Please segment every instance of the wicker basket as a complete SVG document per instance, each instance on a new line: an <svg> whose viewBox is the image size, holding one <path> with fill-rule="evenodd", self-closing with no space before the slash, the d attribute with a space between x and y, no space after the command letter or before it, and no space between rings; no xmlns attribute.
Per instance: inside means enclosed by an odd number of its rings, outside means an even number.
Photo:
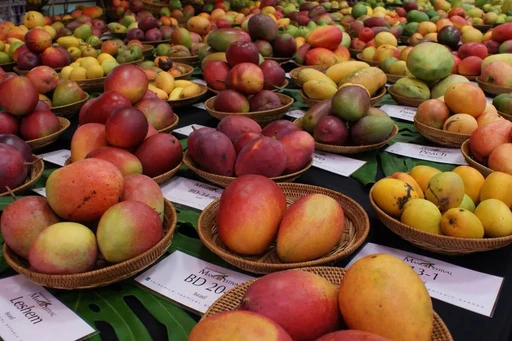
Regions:
<svg viewBox="0 0 512 341"><path fill-rule="evenodd" d="M28 145L33 151L39 149L52 143L56 141L59 137L70 125L70 121L65 118L61 117L58 117L60 123L60 127L59 131L56 132L45 137L40 138L26 141Z"/></svg>
<svg viewBox="0 0 512 341"><path fill-rule="evenodd" d="M143 62L144 60L144 56L143 58L135 60L130 62L122 63L119 65L128 64L137 65Z"/></svg>
<svg viewBox="0 0 512 341"><path fill-rule="evenodd" d="M395 124L392 131L388 137L383 141L375 144L358 146L353 146L347 145L343 146L320 143L315 141L315 149L318 150L338 154L356 154L377 149L378 149L384 146L388 143L395 137L399 130L398 126ZM302 130L302 118L298 118L293 122Z"/></svg>
<svg viewBox="0 0 512 341"><path fill-rule="evenodd" d="M86 93L87 96L83 99L77 102L70 104L62 106L56 107L52 107L51 110L54 113L58 116L68 118L72 117L79 112L83 105L87 102L89 98L89 94Z"/></svg>
<svg viewBox="0 0 512 341"><path fill-rule="evenodd" d="M400 75L390 74L386 73L387 81L387 83L391 83L392 84L396 83L399 79L406 77L405 75Z"/></svg>
<svg viewBox="0 0 512 341"><path fill-rule="evenodd" d="M27 74L32 70L21 70L16 66L14 66L13 69L14 72L21 76L27 76ZM61 68L56 68L54 69L58 74L63 69Z"/></svg>
<svg viewBox="0 0 512 341"><path fill-rule="evenodd" d="M194 67L186 64L178 63L176 62L177 65L180 66L184 67L186 70L187 71L183 74L179 76L174 77L175 80L181 80L181 79L185 80L190 78L191 77L194 70Z"/></svg>
<svg viewBox="0 0 512 341"><path fill-rule="evenodd" d="M374 106L379 103L386 93L386 89L387 88L383 87L377 91L371 99L370 102L372 106ZM318 100L309 98L304 92L302 88L299 92L299 93L304 102L311 106L323 101L325 100Z"/></svg>
<svg viewBox="0 0 512 341"><path fill-rule="evenodd" d="M209 114L218 119L221 120L225 117L236 115L242 115L250 118L254 120L262 125L265 125L271 122L282 118L286 114L293 103L294 99L293 98L280 93L276 93L279 98L280 98L282 106L279 108L270 110L253 112L245 113L235 113L221 112L214 110L214 102L216 97L209 98L205 103L205 107Z"/></svg>
<svg viewBox="0 0 512 341"><path fill-rule="evenodd" d="M165 183L171 179L180 169L183 164L183 159L178 165L169 171L160 175L156 176L152 178L157 184L161 185Z"/></svg>
<svg viewBox="0 0 512 341"><path fill-rule="evenodd" d="M160 16L160 12L162 8L168 7L168 4L162 3L154 3L143 1L143 10L152 13L155 17L159 17Z"/></svg>
<svg viewBox="0 0 512 341"><path fill-rule="evenodd" d="M200 62L199 57L197 54L196 56L180 57L171 57L172 61L177 63L184 64L191 66L195 66L199 64Z"/></svg>
<svg viewBox="0 0 512 341"><path fill-rule="evenodd" d="M80 87L83 90L90 93L95 92L103 92L104 88L104 84L106 77L103 77L95 79L77 80L76 82Z"/></svg>
<svg viewBox="0 0 512 341"><path fill-rule="evenodd" d="M512 121L512 114L508 114L500 111L498 111L499 116L500 115L505 119L509 121Z"/></svg>
<svg viewBox="0 0 512 341"><path fill-rule="evenodd" d="M144 59L151 59L153 55L153 52L154 46L150 44L143 44L142 52L143 52Z"/></svg>
<svg viewBox="0 0 512 341"><path fill-rule="evenodd" d="M236 177L232 177L219 175L207 172L202 170L197 166L188 153L187 150L184 155L184 162L187 167L200 177L210 182L225 188L230 182L236 179ZM304 168L296 172L288 174L270 178L272 180L276 182L292 182L309 169L312 165L312 159Z"/></svg>
<svg viewBox="0 0 512 341"><path fill-rule="evenodd" d="M188 106L200 101L203 96L205 95L208 90L206 86L201 84L197 84L201 89L201 93L198 95L191 97L175 100L167 100L166 102L174 108L177 107L181 107Z"/></svg>
<svg viewBox="0 0 512 341"><path fill-rule="evenodd" d="M144 41L143 43L147 45L152 45L150 46L156 47L160 44L169 44L171 43L170 39L166 39L168 40L151 41Z"/></svg>
<svg viewBox="0 0 512 341"><path fill-rule="evenodd" d="M16 62L12 62L4 64L0 64L0 68L1 68L6 72L13 72L14 70L15 65L16 67Z"/></svg>
<svg viewBox="0 0 512 341"><path fill-rule="evenodd" d="M68 290L97 288L118 282L122 280L133 276L149 266L159 259L166 251L171 243L177 220L176 212L173 206L169 201L165 200L164 224L163 222L164 232L163 239L153 247L142 254L126 261L116 264L110 265L104 260L99 259L97 263L97 269L89 272L67 275L51 275L39 273L32 271L27 261L18 256L5 244L3 248L5 259L10 266L16 271L24 275L30 280L45 287Z"/></svg>
<svg viewBox="0 0 512 341"><path fill-rule="evenodd" d="M511 93L512 91L512 87L510 87L498 86L490 83L484 82L479 78L475 78L480 88L485 92L492 95L497 95L507 93Z"/></svg>
<svg viewBox="0 0 512 341"><path fill-rule="evenodd" d="M322 65L319 66L313 65L309 66L303 66L296 68L292 69L289 74L290 74L290 77L292 80L298 87L302 87L303 85L304 84L299 81L299 74L302 69L310 68L315 69L324 73L326 72L326 70L330 67Z"/></svg>
<svg viewBox="0 0 512 341"><path fill-rule="evenodd" d="M358 60L366 63L371 66L376 67L380 66L378 61L370 60L362 58L362 53L360 53L356 55L357 60Z"/></svg>
<svg viewBox="0 0 512 341"><path fill-rule="evenodd" d="M236 286L227 292L214 302L201 318L202 320L221 312L238 310L244 296L249 287L255 280L252 280ZM312 272L326 279L338 287L345 274L345 269L334 267L307 267L309 268L297 269L298 270ZM433 331L431 341L454 341L447 327L437 313L434 312Z"/></svg>
<svg viewBox="0 0 512 341"><path fill-rule="evenodd" d="M364 51L362 50L354 49L352 48L348 48L349 51L352 58L358 58L356 57Z"/></svg>
<svg viewBox="0 0 512 341"><path fill-rule="evenodd" d="M424 124L420 122L414 117L414 125L417 131L423 136L427 139L440 145L450 147L460 147L464 142L470 138L471 134L461 134L435 128Z"/></svg>
<svg viewBox="0 0 512 341"><path fill-rule="evenodd" d="M11 190L10 192L8 191L1 193L0 192L0 196L9 196L11 192L14 194L22 193L32 188L35 183L39 180L43 173L44 169L44 161L40 158L35 155L33 155L35 161L30 168L30 169L24 183L21 185Z"/></svg>
<svg viewBox="0 0 512 341"><path fill-rule="evenodd" d="M291 57L264 57L264 60L271 60L275 61L280 64L283 64L288 62L293 58Z"/></svg>
<svg viewBox="0 0 512 341"><path fill-rule="evenodd" d="M159 130L158 129L158 133L171 133L174 128L178 125L179 121L179 117L174 113L173 114L174 118L174 122L170 125Z"/></svg>
<svg viewBox="0 0 512 341"><path fill-rule="evenodd" d="M410 98L405 97L398 94L393 90L393 86L391 86L387 88L387 90L391 96L397 103L405 106L418 107L421 103L425 101L425 100Z"/></svg>
<svg viewBox="0 0 512 341"><path fill-rule="evenodd" d="M451 255L464 255L479 252L494 250L504 247L512 243L512 236L493 238L461 238L429 233L412 227L402 223L398 220L390 216L380 209L375 202L372 195L373 191L373 186L369 194L370 201L380 220L394 233L418 247L435 253Z"/></svg>
<svg viewBox="0 0 512 341"><path fill-rule="evenodd" d="M468 164L472 167L476 169L485 177L486 177L493 172L493 170L481 164L477 161L473 159L471 155L472 155L470 149L469 140L468 138L461 146L461 152L464 158Z"/></svg>
<svg viewBox="0 0 512 341"><path fill-rule="evenodd" d="M285 81L279 88L278 88L276 88L270 91L277 92L279 92L281 90L280 88L286 88L288 86L289 82L286 78ZM208 87L208 90L213 93L216 94L220 93L221 92L212 88Z"/></svg>
<svg viewBox="0 0 512 341"><path fill-rule="evenodd" d="M470 81L474 82L479 77L477 76L469 76L465 75L467 76L462 75L465 77Z"/></svg>
<svg viewBox="0 0 512 341"><path fill-rule="evenodd" d="M336 200L343 208L345 216L345 226L340 242L326 255L314 260L295 263L284 263L278 258L275 243L269 247L265 254L254 256L241 256L231 251L223 244L218 235L217 227L215 222L219 204L219 198L203 210L198 221L198 233L201 240L206 247L229 263L243 270L254 273L263 274L290 269L332 264L350 255L361 246L367 237L369 230L369 219L364 209L356 202L350 198L338 192L316 186L288 183L279 183L279 187L283 190L289 205L307 194L318 193L326 195Z"/></svg>

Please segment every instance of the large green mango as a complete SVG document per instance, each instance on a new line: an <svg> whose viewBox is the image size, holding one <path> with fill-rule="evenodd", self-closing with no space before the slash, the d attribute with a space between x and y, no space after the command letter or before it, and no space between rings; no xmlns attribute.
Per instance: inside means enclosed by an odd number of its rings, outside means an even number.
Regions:
<svg viewBox="0 0 512 341"><path fill-rule="evenodd" d="M251 38L249 34L241 29L229 28L223 28L212 31L208 36L207 40L207 44L212 47L215 51L220 52L225 52L232 43L236 41L251 42Z"/></svg>
<svg viewBox="0 0 512 341"><path fill-rule="evenodd" d="M426 81L436 81L441 79L450 75L454 65L454 60L452 55L446 47L440 44L428 42L426 42L415 46L408 54L406 63L408 69L412 75L419 79Z"/></svg>

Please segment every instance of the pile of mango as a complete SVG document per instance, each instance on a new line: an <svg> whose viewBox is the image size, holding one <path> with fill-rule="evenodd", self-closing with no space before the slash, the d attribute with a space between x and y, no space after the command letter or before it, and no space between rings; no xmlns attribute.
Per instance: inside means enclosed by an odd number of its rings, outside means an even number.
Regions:
<svg viewBox="0 0 512 341"><path fill-rule="evenodd" d="M486 179L475 169L468 166L460 166L449 172L442 172L435 168L423 165L412 167L410 173L398 172L378 181L372 189L372 198L379 208L389 215L412 227L428 233L464 238L502 237L512 235L512 213L509 209L512 205L512 198L509 194L512 189L512 175L500 172L493 172Z"/></svg>

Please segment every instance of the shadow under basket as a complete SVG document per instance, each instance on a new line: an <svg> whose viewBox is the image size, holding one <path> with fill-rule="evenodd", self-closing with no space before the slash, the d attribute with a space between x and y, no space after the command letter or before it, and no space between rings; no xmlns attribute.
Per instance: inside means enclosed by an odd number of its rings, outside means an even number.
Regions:
<svg viewBox="0 0 512 341"><path fill-rule="evenodd" d="M171 243L177 220L176 212L173 206L169 201L165 200L165 205L163 229L163 238L155 246L138 256L120 263L114 264L109 264L103 259L99 259L97 263L97 269L83 273L64 275L51 275L39 273L32 270L26 260L18 256L4 243L3 249L4 255L7 262L15 271L26 276L31 281L45 287L68 290L83 289L88 289L106 286L120 281L135 275L157 261L166 251Z"/></svg>
<svg viewBox="0 0 512 341"><path fill-rule="evenodd" d="M242 300L250 286L256 280L251 280L236 286L228 291L213 303L201 318L203 320L216 314L228 311L238 310L242 301ZM346 271L344 268L330 267L306 267L308 268L298 269L297 270L311 272L320 276L337 286L341 283ZM445 324L438 314L434 312L433 329L431 341L453 341L453 337Z"/></svg>
<svg viewBox="0 0 512 341"><path fill-rule="evenodd" d="M58 117L59 123L60 123L60 127L59 131L56 132L47 136L32 140L25 141L30 148L34 151L46 146L56 141L64 132L70 125L70 121L65 118L61 117Z"/></svg>
<svg viewBox="0 0 512 341"><path fill-rule="evenodd" d="M424 124L420 122L414 117L414 125L416 129L422 136L431 141L443 146L449 147L453 147L457 148L461 146L464 142L470 138L471 134L465 134L457 133L435 128Z"/></svg>
<svg viewBox="0 0 512 341"><path fill-rule="evenodd" d="M24 192L30 190L41 177L43 173L44 169L44 161L40 158L33 154L34 162L31 166L24 183L17 187L10 190L14 194L19 194ZM0 194L0 196L9 196L11 192L7 191Z"/></svg>
<svg viewBox="0 0 512 341"><path fill-rule="evenodd" d="M485 177L486 177L493 172L493 170L483 165L474 159L471 152L469 143L469 139L468 138L461 146L461 152L464 158L468 164L472 167L476 169Z"/></svg>
<svg viewBox="0 0 512 341"><path fill-rule="evenodd" d="M512 236L493 238L462 238L436 234L425 232L407 225L392 217L378 207L373 198L373 187L369 194L369 198L372 205L382 223L388 227L392 232L418 247L436 253L450 255L462 255L493 250L504 247L512 243Z"/></svg>
<svg viewBox="0 0 512 341"><path fill-rule="evenodd" d="M214 253L229 263L241 269L252 273L263 274L290 269L333 264L351 254L360 247L367 237L369 230L369 218L364 209L356 202L347 196L335 191L315 186L290 183L279 183L278 186L284 191L288 206L307 194L317 193L326 195L334 199L342 206L345 216L344 230L339 243L327 254L314 260L292 263L285 263L278 258L275 241L263 254L255 256L248 256L240 255L228 249L220 239L216 222L220 199L216 200L206 207L201 214L198 221L198 234L204 245Z"/></svg>

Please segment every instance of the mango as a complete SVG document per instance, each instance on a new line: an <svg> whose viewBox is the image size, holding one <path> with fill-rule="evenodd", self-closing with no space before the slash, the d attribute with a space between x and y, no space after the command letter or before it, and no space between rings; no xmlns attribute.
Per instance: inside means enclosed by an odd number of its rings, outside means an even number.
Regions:
<svg viewBox="0 0 512 341"><path fill-rule="evenodd" d="M188 337L187 341L222 341L227 339L233 340L270 341L293 341L291 337L276 323L270 319L261 315L252 312L235 310L219 313L200 321L191 331Z"/></svg>
<svg viewBox="0 0 512 341"><path fill-rule="evenodd" d="M483 238L484 234L484 229L482 223L475 214L463 208L458 207L456 208L451 208L444 213L441 222L441 228L444 235L461 238Z"/></svg>
<svg viewBox="0 0 512 341"><path fill-rule="evenodd" d="M497 54L491 55L485 58L482 63L481 66L481 70L482 70L489 64L496 61L500 61L505 62L511 65L512 65L512 53L504 53L502 54Z"/></svg>
<svg viewBox="0 0 512 341"><path fill-rule="evenodd" d="M220 52L225 52L232 43L236 41L251 42L251 38L249 34L241 29L227 28L222 28L213 31L208 35L207 40L207 44L212 47L215 51Z"/></svg>
<svg viewBox="0 0 512 341"><path fill-rule="evenodd" d="M139 174L133 174L124 177L124 186L121 201L133 200L143 202L152 208L159 216L162 223L164 219L164 199L162 191L159 185L151 178L145 175Z"/></svg>
<svg viewBox="0 0 512 341"><path fill-rule="evenodd" d="M298 64L301 65L305 65L305 58L307 54L311 49L312 48L310 44L304 43L304 44L297 48L297 50L293 57L294 61Z"/></svg>
<svg viewBox="0 0 512 341"><path fill-rule="evenodd" d="M333 50L337 48L340 44L342 40L343 36L341 30L334 26L327 25L318 27L309 33L306 38L306 42L314 48L320 47L326 49Z"/></svg>
<svg viewBox="0 0 512 341"><path fill-rule="evenodd" d="M80 40L77 38L73 36L65 36L57 39L57 43L58 45L67 49L71 47L79 47L80 45Z"/></svg>
<svg viewBox="0 0 512 341"><path fill-rule="evenodd" d="M452 171L459 175L462 179L464 183L465 193L470 197L472 201L477 205L480 200L480 195L481 189L485 180L482 174L472 167L468 166L458 166Z"/></svg>
<svg viewBox="0 0 512 341"><path fill-rule="evenodd" d="M344 213L343 209L337 201L327 195L319 194L310 194L302 197L290 206L286 212L281 222L277 238L277 253L280 260L289 263L309 261L325 255L331 251L340 241L344 227Z"/></svg>
<svg viewBox="0 0 512 341"><path fill-rule="evenodd" d="M304 61L306 65L323 65L332 66L338 62L338 58L334 52L328 49L320 47L312 48L305 54Z"/></svg>
<svg viewBox="0 0 512 341"><path fill-rule="evenodd" d="M407 263L393 256L384 254L375 254L366 256L358 260L350 266L340 284L338 300L343 318L349 328L374 333L395 341L431 341L433 326L433 307L429 294L422 280Z"/></svg>
<svg viewBox="0 0 512 341"><path fill-rule="evenodd" d="M488 158L495 148L502 144L510 142L510 137L512 133L512 122L505 120L498 120L481 126L474 130L470 137L469 144L471 152L474 158L481 163L486 163Z"/></svg>
<svg viewBox="0 0 512 341"><path fill-rule="evenodd" d="M327 75L320 71L313 68L306 68L308 67L301 69L298 75L298 79L299 83L303 84L310 80L319 80L324 81L328 83L332 83L332 86L336 87L336 83L333 82Z"/></svg>
<svg viewBox="0 0 512 341"><path fill-rule="evenodd" d="M469 84L469 80L465 77L461 75L453 74L450 75L440 80L431 90L431 97L432 99L436 99L444 95L447 89L453 85L453 84L463 82L468 82Z"/></svg>
<svg viewBox="0 0 512 341"><path fill-rule="evenodd" d="M321 118L329 115L331 110L331 100L329 99L321 102L317 103L310 107L308 111L304 115L302 121L302 128L309 133L313 135L314 128L318 121Z"/></svg>
<svg viewBox="0 0 512 341"><path fill-rule="evenodd" d="M332 81L320 80L310 80L305 82L303 86L303 90L306 95L310 98L316 100L326 100L332 98L337 91L336 87Z"/></svg>
<svg viewBox="0 0 512 341"><path fill-rule="evenodd" d="M338 329L340 324L336 286L322 277L313 273L299 270L272 273L261 277L251 284L243 298L240 307L242 311L250 311L267 317L279 324L291 337L295 341L313 341L322 336Z"/></svg>
<svg viewBox="0 0 512 341"><path fill-rule="evenodd" d="M335 94L332 99L332 103L331 112L342 120L350 122L355 122L365 115L370 106L370 96L365 88L357 85L348 85L340 88Z"/></svg>
<svg viewBox="0 0 512 341"><path fill-rule="evenodd" d="M139 159L133 154L124 149L116 147L109 146L105 146L93 150L87 154L86 158L95 158L102 159L106 161L110 162L116 166L121 172L123 176L134 174L142 174L143 168L141 163Z"/></svg>
<svg viewBox="0 0 512 341"><path fill-rule="evenodd" d="M104 212L110 207L118 202L123 190L123 176L120 170L110 162L99 159L91 158L82 160L56 170L49 176L46 185L46 193L49 204L55 213L66 220L77 222L91 222L100 219Z"/></svg>
<svg viewBox="0 0 512 341"><path fill-rule="evenodd" d="M488 175L483 184L481 188L480 197L481 202L488 199L497 199L503 202L510 208L512 208L512 196L509 194L512 193L512 175L506 173L500 172L493 172Z"/></svg>
<svg viewBox="0 0 512 341"><path fill-rule="evenodd" d="M505 203L497 199L488 199L481 202L476 208L474 213L481 222L486 236L491 237L504 237L512 234L512 213Z"/></svg>
<svg viewBox="0 0 512 341"><path fill-rule="evenodd" d="M418 79L414 78L407 77L403 77L396 82L393 86L393 91L397 94L404 97L415 99L426 100L430 99L431 95L429 87L425 83Z"/></svg>
<svg viewBox="0 0 512 341"><path fill-rule="evenodd" d="M389 339L379 335L368 332L356 330L342 330L331 333L325 335L315 341L393 341Z"/></svg>
<svg viewBox="0 0 512 341"><path fill-rule="evenodd" d="M386 178L378 181L372 188L372 197L378 207L391 216L398 217L401 215L404 205L410 200L418 198L418 195L412 187L404 181L391 178Z"/></svg>
<svg viewBox="0 0 512 341"><path fill-rule="evenodd" d="M462 208L469 210L469 211L474 213L475 209L475 204L470 197L466 194L465 193L463 199L459 207Z"/></svg>
<svg viewBox="0 0 512 341"><path fill-rule="evenodd" d="M404 206L402 214L400 219L402 223L423 231L426 232L436 234L442 234L440 225L442 216L436 205L425 199L414 199L408 201Z"/></svg>
<svg viewBox="0 0 512 341"><path fill-rule="evenodd" d="M261 175L245 175L237 178L226 187L220 198L216 220L220 238L227 247L240 254L255 255L263 253L274 239L287 207L285 195L275 182Z"/></svg>
<svg viewBox="0 0 512 341"><path fill-rule="evenodd" d="M246 144L241 150L236 158L235 169L236 176L241 176L247 174L258 174L270 178L280 176L284 171L286 167L286 151L283 144L274 138L266 136L254 139Z"/></svg>
<svg viewBox="0 0 512 341"><path fill-rule="evenodd" d="M366 145L378 143L384 141L391 133L393 129L394 125L394 121L389 117L365 116L360 119L351 127L350 131L352 142L356 145Z"/></svg>
<svg viewBox="0 0 512 341"><path fill-rule="evenodd" d="M454 60L449 50L443 45L431 42L426 42L417 45L408 53L406 64L408 69L412 75L419 79L427 81L436 81L448 76L451 72L454 66Z"/></svg>
<svg viewBox="0 0 512 341"><path fill-rule="evenodd" d="M417 193L419 198L422 199L424 198L424 194L422 189L416 181L410 174L403 172L396 172L391 175L388 177L398 179L404 181L410 185Z"/></svg>
<svg viewBox="0 0 512 341"><path fill-rule="evenodd" d="M326 75L331 79L337 84L344 78L351 74L352 74L361 69L368 68L371 66L365 62L357 61L346 61L348 62L340 63L336 64L330 67L326 71Z"/></svg>
<svg viewBox="0 0 512 341"><path fill-rule="evenodd" d="M457 174L453 172L443 172L432 176L425 191L425 198L435 204L439 208L441 212L444 212L451 208L455 208L459 206L463 199L464 193L464 183L461 177Z"/></svg>
<svg viewBox="0 0 512 341"><path fill-rule="evenodd" d="M338 85L340 86L346 83L358 84L364 86L372 96L387 83L387 78L384 72L378 68L374 67L360 69L349 75L345 77L340 81Z"/></svg>

